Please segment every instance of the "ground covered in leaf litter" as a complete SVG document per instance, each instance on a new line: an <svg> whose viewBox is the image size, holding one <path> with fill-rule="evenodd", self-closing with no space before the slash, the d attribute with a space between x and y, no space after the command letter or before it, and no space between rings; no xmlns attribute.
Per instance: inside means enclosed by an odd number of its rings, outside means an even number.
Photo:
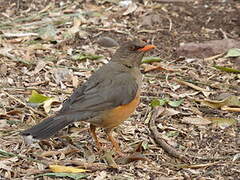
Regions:
<svg viewBox="0 0 240 180"><path fill-rule="evenodd" d="M7 1L1 2L1 6L0 72L1 76L0 127L0 179L32 179L36 178L51 179L55 176L40 176L46 173L52 173L48 165L70 165L90 170L71 177L76 179L82 176L88 179L199 179L239 179L240 174L239 152L240 148L239 133L239 99L240 93L239 58L226 58L224 53L230 48L239 47L240 20L238 16L240 7L239 1L188 1L169 3L161 3L161 1L146 1L133 3L127 7L123 7L124 3L117 1L43 1ZM120 43L131 37L137 37L155 45L159 48L147 56L155 56L149 60L160 61L142 65L142 71L145 75L142 102L133 116L116 130L114 134L118 139L124 152L133 152L142 141L143 153L149 161L119 162L117 157L108 152L104 155L96 153L94 143L87 131L88 124L77 123L63 130L52 139L43 141L30 147L25 146L19 132L35 124L48 115L52 114L59 109L60 102L70 95L74 87L85 81L93 71L108 61L115 48L100 47L97 40L103 36L112 38ZM39 106L27 103L33 90L48 97L55 98ZM158 142L159 136L185 158L179 158L173 157L163 150ZM230 46L218 47L230 40L234 41ZM114 165L114 161L119 164L117 169L110 168L107 164ZM104 139L104 131L98 130L99 135ZM208 42L211 40L223 40L218 42ZM102 140L109 147L108 141ZM197 42L204 42L201 46ZM68 177L59 177L63 179Z"/></svg>

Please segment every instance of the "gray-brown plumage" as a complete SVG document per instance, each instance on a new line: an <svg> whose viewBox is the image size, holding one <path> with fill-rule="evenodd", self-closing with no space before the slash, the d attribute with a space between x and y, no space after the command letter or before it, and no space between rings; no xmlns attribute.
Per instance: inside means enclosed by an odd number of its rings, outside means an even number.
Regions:
<svg viewBox="0 0 240 180"><path fill-rule="evenodd" d="M112 129L117 126L131 115L134 111L140 100L140 90L142 78L139 68L143 56L145 52L155 47L153 45L147 45L139 40L133 40L123 44L123 45L117 50L108 64L104 65L91 76L86 82L76 89L72 95L65 101L61 110L55 115L44 120L31 128L26 130L21 133L24 136L31 136L35 139L44 139L53 135L61 129L75 121L85 121L90 123L90 127L93 137L99 147L99 145L95 132L95 127L101 127L105 128L109 138L115 147L117 151L120 151L118 146L111 135Z"/></svg>

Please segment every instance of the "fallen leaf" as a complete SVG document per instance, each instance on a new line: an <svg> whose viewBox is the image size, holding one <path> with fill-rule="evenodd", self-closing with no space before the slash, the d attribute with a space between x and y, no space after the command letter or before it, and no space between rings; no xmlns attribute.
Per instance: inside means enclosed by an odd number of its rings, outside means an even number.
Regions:
<svg viewBox="0 0 240 180"><path fill-rule="evenodd" d="M132 3L132 0L121 0L123 1L119 1L119 6L126 8L127 7Z"/></svg>
<svg viewBox="0 0 240 180"><path fill-rule="evenodd" d="M169 71L173 72L177 70L167 67L168 68L161 66L163 65L158 64L160 65L143 64L145 65L141 65L144 67L144 72L149 72L155 70L165 71Z"/></svg>
<svg viewBox="0 0 240 180"><path fill-rule="evenodd" d="M167 116L165 117L173 116L180 113L180 112L175 110L172 108L165 108L165 110L162 114L162 116Z"/></svg>
<svg viewBox="0 0 240 180"><path fill-rule="evenodd" d="M17 32L15 33L3 33L2 37L3 35L3 37L12 38L22 37L31 36L38 36L38 34L36 33L27 33L21 32Z"/></svg>
<svg viewBox="0 0 240 180"><path fill-rule="evenodd" d="M137 8L137 7L136 3L133 3L129 4L129 5L127 9L123 14L124 15L128 15L134 12Z"/></svg>
<svg viewBox="0 0 240 180"><path fill-rule="evenodd" d="M11 59L15 57L11 54L10 53L12 50L12 48L6 47L2 48L0 50L0 55L7 57Z"/></svg>
<svg viewBox="0 0 240 180"><path fill-rule="evenodd" d="M207 125L212 123L212 122L202 117L183 117L181 120L183 123L197 125Z"/></svg>
<svg viewBox="0 0 240 180"><path fill-rule="evenodd" d="M73 27L71 27L68 31L69 34L73 35L79 31L80 27L80 26L82 23L82 19L78 17L74 17L73 22Z"/></svg>
<svg viewBox="0 0 240 180"><path fill-rule="evenodd" d="M136 147L134 152L130 154L123 157L118 158L117 161L118 164L128 164L132 162L141 160L144 161L148 161L150 160L146 158L143 153L143 150L145 150L145 148L148 148L148 144L146 143L145 142L145 146L142 141L139 143L138 143L137 147Z"/></svg>
<svg viewBox="0 0 240 180"><path fill-rule="evenodd" d="M51 98L38 93L37 91L33 90L32 89L32 93L28 100L28 102L33 103L42 103L47 100Z"/></svg>
<svg viewBox="0 0 240 180"><path fill-rule="evenodd" d="M56 31L55 27L51 24L48 25L44 27L39 30L39 35L41 38L41 39L49 41L55 41L56 39Z"/></svg>
<svg viewBox="0 0 240 180"><path fill-rule="evenodd" d="M52 103L55 102L60 102L55 98L50 98L46 100L43 102L43 107L45 112L48 113L50 112Z"/></svg>
<svg viewBox="0 0 240 180"><path fill-rule="evenodd" d="M237 123L237 120L233 118L228 118L212 117L206 117L206 119L214 123L215 124L217 124L220 128L224 129L228 127Z"/></svg>
<svg viewBox="0 0 240 180"><path fill-rule="evenodd" d="M183 103L183 99L179 100L173 100L173 101L168 99L162 98L164 99L155 99L151 101L150 106L154 107L158 106L162 106L166 104L170 105L172 107L178 107Z"/></svg>
<svg viewBox="0 0 240 180"><path fill-rule="evenodd" d="M62 178L66 177L71 178L75 180L77 180L82 179L87 177L88 176L84 174L74 173L44 173L46 174L41 174L34 177L38 178L36 177L49 176L58 177Z"/></svg>
<svg viewBox="0 0 240 180"><path fill-rule="evenodd" d="M28 74L32 76L38 73L46 66L47 62L42 60L41 60L39 61L38 61L36 66L34 70L28 73Z"/></svg>
<svg viewBox="0 0 240 180"><path fill-rule="evenodd" d="M178 107L182 104L184 100L182 99L180 100L172 101L168 101L168 104L172 107Z"/></svg>
<svg viewBox="0 0 240 180"><path fill-rule="evenodd" d="M235 155L234 156L232 160L233 162L239 160L240 160L240 153L239 153Z"/></svg>
<svg viewBox="0 0 240 180"><path fill-rule="evenodd" d="M96 60L102 58L103 56L89 54L79 53L81 54L76 54L72 56L72 59L75 60L81 60L79 61L88 59L92 60Z"/></svg>
<svg viewBox="0 0 240 180"><path fill-rule="evenodd" d="M79 84L79 80L77 76L72 76L72 84L74 88L77 88Z"/></svg>
<svg viewBox="0 0 240 180"><path fill-rule="evenodd" d="M215 68L222 71L232 73L240 73L240 70L228 67L220 66L212 66Z"/></svg>
<svg viewBox="0 0 240 180"><path fill-rule="evenodd" d="M193 168L194 169L207 167L215 165L219 163L220 162L215 162L213 163L199 164L189 164L191 165L187 164L177 165L178 168Z"/></svg>
<svg viewBox="0 0 240 180"><path fill-rule="evenodd" d="M54 76L54 78L57 84L60 84L65 81L71 81L72 79L73 73L72 69L64 68L56 68L52 70L52 72Z"/></svg>
<svg viewBox="0 0 240 180"><path fill-rule="evenodd" d="M167 99L155 99L151 101L150 105L151 107L162 106L166 104L167 103Z"/></svg>
<svg viewBox="0 0 240 180"><path fill-rule="evenodd" d="M163 60L159 57L149 56L148 57L144 57L142 61L142 63L146 63L159 62Z"/></svg>
<svg viewBox="0 0 240 180"><path fill-rule="evenodd" d="M49 167L52 172L63 173L83 173L89 171L89 170L77 168L68 166L54 165L49 165Z"/></svg>
<svg viewBox="0 0 240 180"><path fill-rule="evenodd" d="M1 160L0 163L0 169L9 171L13 171L13 168L12 170L11 165L6 165L4 161ZM1 179L1 175L0 177Z"/></svg>
<svg viewBox="0 0 240 180"><path fill-rule="evenodd" d="M141 160L142 161L148 161L148 160L144 155L139 152L134 152L136 153L133 153L125 157L124 157L117 159L117 163L120 164L125 165L130 163L133 162Z"/></svg>
<svg viewBox="0 0 240 180"><path fill-rule="evenodd" d="M240 112L240 108L233 108L225 106L224 105L221 109L226 111L233 112Z"/></svg>
<svg viewBox="0 0 240 180"><path fill-rule="evenodd" d="M240 57L240 49L238 48L231 48L233 49L229 49L225 57L225 58L232 57Z"/></svg>
<svg viewBox="0 0 240 180"><path fill-rule="evenodd" d="M240 101L238 96L228 96L228 97L220 101L212 100L208 99L202 100L196 100L200 102L201 102L201 104L212 108L219 109L220 109L228 107L240 107Z"/></svg>
<svg viewBox="0 0 240 180"><path fill-rule="evenodd" d="M118 168L118 166L115 161L113 157L113 152L111 151L106 151L103 156L104 159L109 166L116 169Z"/></svg>

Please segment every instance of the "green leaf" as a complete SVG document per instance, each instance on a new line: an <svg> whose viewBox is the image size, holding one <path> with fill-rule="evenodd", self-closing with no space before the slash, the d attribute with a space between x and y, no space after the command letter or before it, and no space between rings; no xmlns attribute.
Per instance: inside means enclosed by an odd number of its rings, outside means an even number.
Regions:
<svg viewBox="0 0 240 180"><path fill-rule="evenodd" d="M240 73L240 70L235 69L227 67L219 66L212 66L215 68L219 70L231 73Z"/></svg>
<svg viewBox="0 0 240 180"><path fill-rule="evenodd" d="M151 101L150 105L151 107L162 106L167 103L167 100L165 99L155 99Z"/></svg>
<svg viewBox="0 0 240 180"><path fill-rule="evenodd" d="M51 98L38 93L37 91L33 90L32 89L32 93L30 97L29 98L28 102L33 103L42 103L47 100Z"/></svg>
<svg viewBox="0 0 240 180"><path fill-rule="evenodd" d="M146 150L150 147L149 146L148 142L144 141L142 144L143 149Z"/></svg>
<svg viewBox="0 0 240 180"><path fill-rule="evenodd" d="M175 137L179 135L179 132L177 131L171 131L167 132L166 136L169 137Z"/></svg>
<svg viewBox="0 0 240 180"><path fill-rule="evenodd" d="M225 58L232 57L239 57L240 55L240 49L238 48L232 48L231 50L230 48L225 56Z"/></svg>
<svg viewBox="0 0 240 180"><path fill-rule="evenodd" d="M159 62L163 60L159 57L150 56L148 57L144 57L142 61L142 63L146 63Z"/></svg>
<svg viewBox="0 0 240 180"><path fill-rule="evenodd" d="M14 157L15 155L13 153L7 152L1 149L0 150L0 158L1 156L4 157Z"/></svg>
<svg viewBox="0 0 240 180"><path fill-rule="evenodd" d="M102 58L103 56L88 54L77 54L72 56L73 60L80 60L80 61L88 59L92 60L96 60Z"/></svg>
<svg viewBox="0 0 240 180"><path fill-rule="evenodd" d="M168 104L172 107L178 107L183 103L183 99L176 101L168 101Z"/></svg>
<svg viewBox="0 0 240 180"><path fill-rule="evenodd" d="M86 174L78 173L44 173L46 174L41 174L34 177L48 176L61 177L66 177L71 178L75 180L82 179L82 178L86 178L87 176Z"/></svg>

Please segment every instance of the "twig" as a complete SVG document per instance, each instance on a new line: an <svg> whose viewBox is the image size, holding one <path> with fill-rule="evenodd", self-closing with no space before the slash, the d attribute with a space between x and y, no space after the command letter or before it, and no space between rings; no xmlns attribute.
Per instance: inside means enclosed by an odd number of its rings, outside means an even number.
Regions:
<svg viewBox="0 0 240 180"><path fill-rule="evenodd" d="M169 33L172 29L172 22L171 18L167 17L167 18L169 21Z"/></svg>
<svg viewBox="0 0 240 180"><path fill-rule="evenodd" d="M8 96L10 98L14 100L23 105L30 110L44 117L46 117L46 114L42 113L43 112L38 111L27 105L19 99L18 99L15 97L4 91L1 91Z"/></svg>
<svg viewBox="0 0 240 180"><path fill-rule="evenodd" d="M81 68L68 66L58 65L54 66L49 66L47 67L58 68L65 68L72 69L78 71L92 71L95 69L90 68L92 69L88 68Z"/></svg>
<svg viewBox="0 0 240 180"><path fill-rule="evenodd" d="M228 39L226 31L225 33L221 27L220 29L219 29L222 34L224 38L224 39Z"/></svg>
<svg viewBox="0 0 240 180"><path fill-rule="evenodd" d="M109 166L108 166L103 163L90 163L82 162L78 160L68 160L62 161L62 160L60 161L54 161L55 165L57 163L59 163L63 165L70 164L81 167L82 168L83 168L93 171L98 171L109 169Z"/></svg>
<svg viewBox="0 0 240 180"><path fill-rule="evenodd" d="M233 158L231 156L221 157L203 157L197 156L187 155L190 157L194 159L196 159L204 161L216 161L223 160L227 160Z"/></svg>
<svg viewBox="0 0 240 180"><path fill-rule="evenodd" d="M170 155L179 159L185 162L187 161L187 157L184 156L182 152L179 152L177 151L171 146L167 143L166 142L160 135L158 132L155 122L157 117L157 111L155 108L151 118L149 125L150 130L151 130L154 137L155 141L159 146L160 144L160 147Z"/></svg>

